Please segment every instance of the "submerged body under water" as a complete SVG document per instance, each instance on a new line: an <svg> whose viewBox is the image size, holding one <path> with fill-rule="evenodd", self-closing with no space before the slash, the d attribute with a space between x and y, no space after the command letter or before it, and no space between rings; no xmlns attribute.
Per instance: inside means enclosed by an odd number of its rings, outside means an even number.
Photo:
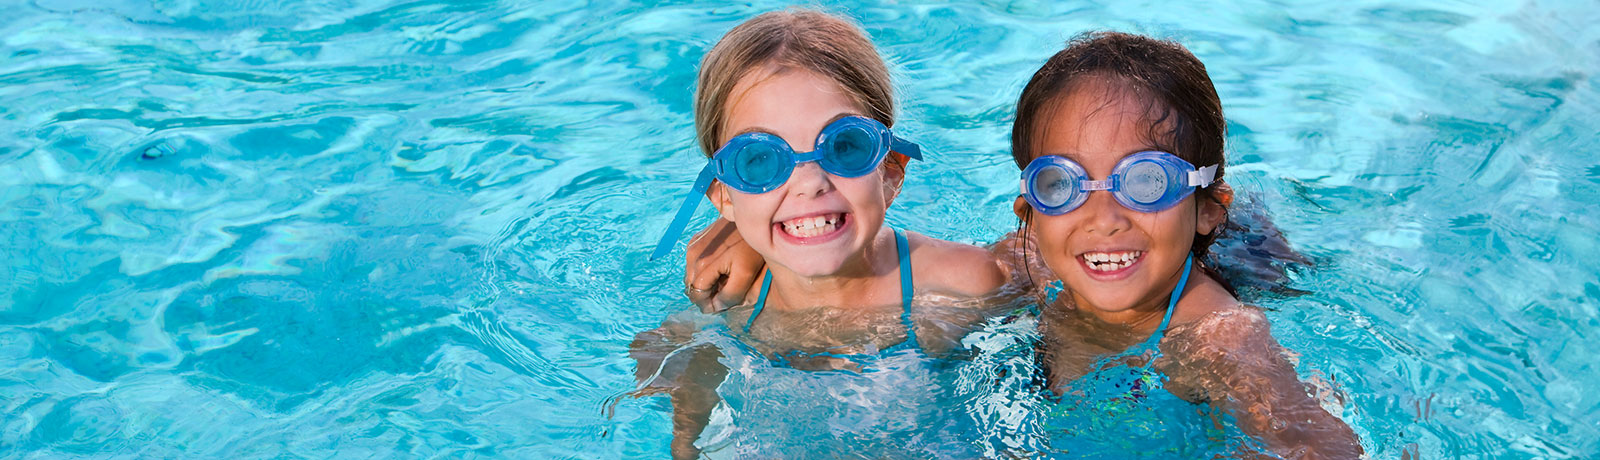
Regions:
<svg viewBox="0 0 1600 460"><path fill-rule="evenodd" d="M1135 451L1148 458L1204 458L1266 452L1268 448L1239 429L1232 416L1213 404L1189 402L1162 387L1167 377L1149 364L1166 329L1124 352L1093 359L1089 375L1077 375L1052 387L1035 351L1046 344L1035 326L1039 305L1026 294L969 333L954 333L963 340L950 352L932 355L906 343L880 352L849 356L845 367L797 365L782 354L752 346L748 330L738 332L749 317L748 307L737 307L724 315L696 316L701 325L695 339L674 349L666 361L643 361L646 388L677 377L688 357L697 347L713 347L729 374L715 389L719 398L710 425L695 444L709 458L789 457L860 458L973 458L982 457L1121 458ZM1251 277L1238 283L1251 291L1272 292L1289 283L1287 269L1304 269L1304 260L1288 248L1258 207L1245 204L1231 225L1236 231L1217 246L1225 252L1251 252L1253 257L1230 261L1231 272ZM813 311L784 323L826 335L842 313ZM1189 355L1188 327L1171 330L1179 339L1161 344L1178 356ZM848 320L890 326L900 321L890 312ZM918 298L911 309L940 319L952 315L929 313L931 298ZM1312 393L1327 396L1337 392L1325 382L1313 382ZM896 340L906 338L903 328L885 327ZM1338 401L1328 399L1324 409L1339 413ZM1238 380L1266 380L1268 376L1231 376ZM933 320L934 328L964 327Z"/></svg>

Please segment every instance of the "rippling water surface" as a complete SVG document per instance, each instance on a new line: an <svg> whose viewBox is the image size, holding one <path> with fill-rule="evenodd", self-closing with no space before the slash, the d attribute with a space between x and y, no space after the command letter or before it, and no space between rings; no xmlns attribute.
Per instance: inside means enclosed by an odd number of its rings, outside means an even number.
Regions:
<svg viewBox="0 0 1600 460"><path fill-rule="evenodd" d="M199 457L466 455L596 458L665 456L671 421L663 399L612 399L634 387L628 340L689 306L681 296L681 266L645 260L700 161L692 148L691 89L698 60L725 30L776 3L620 5L486 1L12 1L0 23L0 363L0 457L110 456ZM1600 347L1600 220L1591 204L1600 200L1600 9L1590 2L1437 2L1238 2L1224 6L1130 2L876 2L834 8L861 20L888 58L903 100L902 127L934 155L914 172L890 222L960 242L991 242L1016 225L1008 208L1016 179L1007 144L1012 106L1027 76L1070 35L1097 27L1179 38L1207 62L1230 117L1230 178L1313 263L1293 273L1297 297L1262 296L1280 341L1298 352L1301 375L1340 392L1341 412L1376 458L1591 458L1600 454L1600 372L1592 353Z"/></svg>

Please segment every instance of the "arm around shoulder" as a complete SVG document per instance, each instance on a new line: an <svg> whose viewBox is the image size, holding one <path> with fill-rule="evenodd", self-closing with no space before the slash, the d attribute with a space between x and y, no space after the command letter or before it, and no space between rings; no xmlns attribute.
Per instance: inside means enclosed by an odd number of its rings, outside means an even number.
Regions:
<svg viewBox="0 0 1600 460"><path fill-rule="evenodd" d="M987 250L976 246L937 239L914 233L908 232L908 239L910 243L913 269L917 279L919 291L946 295L966 299L977 299L1001 294L1008 281L1008 273L1002 266L1000 260Z"/></svg>

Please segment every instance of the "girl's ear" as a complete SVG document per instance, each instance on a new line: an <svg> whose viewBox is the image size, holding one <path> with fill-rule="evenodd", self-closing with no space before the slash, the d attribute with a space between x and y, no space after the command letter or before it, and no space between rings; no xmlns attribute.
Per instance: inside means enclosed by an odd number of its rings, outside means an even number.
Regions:
<svg viewBox="0 0 1600 460"><path fill-rule="evenodd" d="M1196 234L1210 235L1221 225L1226 222L1228 206L1232 203L1234 196L1233 190L1226 183L1218 182L1211 194L1214 199L1206 200L1197 200L1199 208L1196 223Z"/></svg>
<svg viewBox="0 0 1600 460"><path fill-rule="evenodd" d="M734 208L725 185L719 181L714 181L706 190L706 196L717 210L722 218L732 222Z"/></svg>
<svg viewBox="0 0 1600 460"><path fill-rule="evenodd" d="M882 170L883 171L884 195L886 205L891 205L901 189L901 187L906 176L906 167L910 159L902 154L895 152L891 152L890 157L884 162Z"/></svg>
<svg viewBox="0 0 1600 460"><path fill-rule="evenodd" d="M1020 219L1025 221L1029 219L1029 214L1031 211L1031 205L1027 202L1023 196L1019 194L1014 200L1013 207L1014 214Z"/></svg>

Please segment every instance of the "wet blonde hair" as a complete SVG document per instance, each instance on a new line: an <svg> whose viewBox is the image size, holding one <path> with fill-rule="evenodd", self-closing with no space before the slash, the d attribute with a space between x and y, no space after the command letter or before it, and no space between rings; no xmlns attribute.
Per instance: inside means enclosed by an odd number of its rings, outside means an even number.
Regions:
<svg viewBox="0 0 1600 460"><path fill-rule="evenodd" d="M726 121L730 94L739 81L753 70L770 65L778 72L794 69L806 70L827 78L839 85L850 99L870 117L889 127L893 126L894 114L892 88L888 71L872 42L860 28L843 18L815 10L794 9L764 13L731 29L703 58L698 75L694 109L698 142L704 154L710 156L720 147Z"/></svg>

